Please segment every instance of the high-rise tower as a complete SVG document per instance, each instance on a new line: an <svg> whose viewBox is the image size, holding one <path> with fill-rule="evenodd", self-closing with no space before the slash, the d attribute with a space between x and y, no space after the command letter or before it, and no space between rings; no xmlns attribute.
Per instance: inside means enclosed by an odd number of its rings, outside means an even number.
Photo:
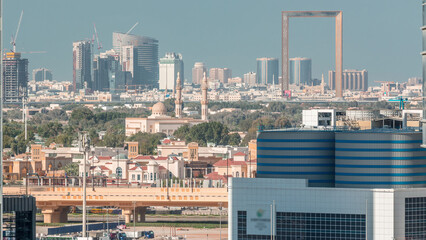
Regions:
<svg viewBox="0 0 426 240"><path fill-rule="evenodd" d="M164 90L167 88L172 89L176 89L177 79L177 74L179 73L182 80L184 80L184 63L181 54L173 53L174 52L170 53L166 53L164 58L161 58L159 64L160 73L159 74L159 88L160 90Z"/></svg>
<svg viewBox="0 0 426 240"><path fill-rule="evenodd" d="M7 52L3 59L3 98L4 102L11 103L21 102L23 97L27 97L28 75L28 59L21 59L21 54L13 52Z"/></svg>
<svg viewBox="0 0 426 240"><path fill-rule="evenodd" d="M200 62L196 62L194 65L194 66L192 69L192 84L197 84L195 85L202 84L201 80L202 80L203 75L207 70L207 69L204 63Z"/></svg>
<svg viewBox="0 0 426 240"><path fill-rule="evenodd" d="M204 73L203 80L201 88L202 90L201 111L201 116L202 120L207 121L208 119L208 95L207 97L208 84L207 79L205 71Z"/></svg>
<svg viewBox="0 0 426 240"><path fill-rule="evenodd" d="M180 77L180 72L177 72L176 88L176 92L175 109L175 114L176 118L181 118L182 116L182 96L181 92L182 88L182 85Z"/></svg>
<svg viewBox="0 0 426 240"><path fill-rule="evenodd" d="M279 70L278 59L276 58L257 58L257 83L260 84L266 85L271 84L277 84L280 82L278 81L279 75Z"/></svg>
<svg viewBox="0 0 426 240"><path fill-rule="evenodd" d="M158 49L159 43L156 39L148 37L115 32L113 34L113 48L120 56L121 60L120 60L123 67L123 71L129 72L132 76L132 85L140 85L147 88L151 88L158 87L159 74L158 53Z"/></svg>
<svg viewBox="0 0 426 240"><path fill-rule="evenodd" d="M86 83L88 88L92 88L92 83L91 74L92 76L91 67L92 65L91 44L90 40L85 40L83 41L78 41L73 43L73 85L74 91L78 91L80 89L84 88Z"/></svg>
<svg viewBox="0 0 426 240"><path fill-rule="evenodd" d="M40 68L38 69L34 69L32 73L33 77L32 81L40 82L45 80L49 80L51 81L53 80L52 73L49 69L44 68Z"/></svg>
<svg viewBox="0 0 426 240"><path fill-rule="evenodd" d="M312 60L308 58L304 58L299 57L295 58L289 58L290 66L289 68L290 76L289 78L290 84L301 85L307 85L311 84L312 78Z"/></svg>

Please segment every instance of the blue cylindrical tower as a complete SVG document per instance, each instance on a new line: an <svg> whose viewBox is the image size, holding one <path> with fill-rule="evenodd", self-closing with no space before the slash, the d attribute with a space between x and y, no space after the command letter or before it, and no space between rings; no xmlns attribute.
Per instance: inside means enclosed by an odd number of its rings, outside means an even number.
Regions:
<svg viewBox="0 0 426 240"><path fill-rule="evenodd" d="M307 179L310 187L334 187L334 137L335 135L333 131L319 131L297 130L277 130L275 131L269 131L259 132L257 140L257 178L288 178Z"/></svg>
<svg viewBox="0 0 426 240"><path fill-rule="evenodd" d="M422 142L422 137L420 132L407 132L393 131L385 132L363 131L357 131L353 132L337 132L335 139L335 186L345 188L411 188L426 187L426 149L419 147Z"/></svg>

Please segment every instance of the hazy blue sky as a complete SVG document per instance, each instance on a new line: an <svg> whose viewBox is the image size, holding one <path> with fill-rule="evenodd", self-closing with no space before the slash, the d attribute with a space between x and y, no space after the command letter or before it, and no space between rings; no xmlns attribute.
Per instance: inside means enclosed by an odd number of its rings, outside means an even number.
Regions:
<svg viewBox="0 0 426 240"><path fill-rule="evenodd" d="M234 76L241 76L248 71L256 71L256 57L277 57L281 60L281 10L342 10L344 25L344 69L368 69L370 81L404 81L409 77L421 75L421 0L216 0L42 0L4 0L4 48L10 49L10 37L15 32L21 10L25 10L17 43L17 51L47 51L47 54L37 54L25 55L30 61L30 76L33 68L45 67L51 69L56 80L72 80L72 42L93 36L93 22L97 26L99 37L103 44L103 51L112 48L112 31L126 32L135 22L141 23L131 33L153 37L159 40L159 57L170 51L183 53L186 78L191 78L191 69L195 61L205 62L208 67L227 67L232 69ZM334 68L334 19L292 19L290 25L290 56L310 57L313 61L313 77L320 78L323 72L327 78L327 71Z"/></svg>

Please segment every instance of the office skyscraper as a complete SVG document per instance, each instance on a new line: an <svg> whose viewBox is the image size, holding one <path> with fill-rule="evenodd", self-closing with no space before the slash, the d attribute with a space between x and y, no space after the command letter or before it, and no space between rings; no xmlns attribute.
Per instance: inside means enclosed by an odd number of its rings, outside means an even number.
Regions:
<svg viewBox="0 0 426 240"><path fill-rule="evenodd" d="M279 74L278 59L276 58L257 58L257 83L266 85L269 84L274 84L272 83L278 84Z"/></svg>
<svg viewBox="0 0 426 240"><path fill-rule="evenodd" d="M244 75L244 83L248 84L252 86L256 84L257 74L254 72L249 72L245 74Z"/></svg>
<svg viewBox="0 0 426 240"><path fill-rule="evenodd" d="M312 63L311 59L307 58L290 58L289 61L289 74L290 84L301 85L306 85L311 83L312 79Z"/></svg>
<svg viewBox="0 0 426 240"><path fill-rule="evenodd" d="M139 85L143 87L150 88L158 87L159 74L158 53L158 40L153 38L115 32L113 34L113 49L119 54L124 71L130 72L132 76L132 85Z"/></svg>
<svg viewBox="0 0 426 240"><path fill-rule="evenodd" d="M111 93L116 93L124 90L126 82L126 72L122 72L122 67L120 63L119 56L114 50L110 50L99 55L95 56L93 63L94 71L94 81L93 90L103 91L107 91Z"/></svg>
<svg viewBox="0 0 426 240"><path fill-rule="evenodd" d="M160 58L160 62L159 64L160 70L159 89L164 90L166 89L171 90L175 89L178 73L178 71L180 75L180 79L183 80L184 78L184 65L183 61L182 56L181 54L171 53L166 53L165 57L164 58Z"/></svg>
<svg viewBox="0 0 426 240"><path fill-rule="evenodd" d="M344 90L367 91L368 87L368 71L366 70L344 70L343 73L342 82L343 80L342 86L343 90ZM329 85L330 89L335 90L336 86L335 73L334 71L329 71Z"/></svg>
<svg viewBox="0 0 426 240"><path fill-rule="evenodd" d="M228 79L231 78L232 78L232 70L227 68L211 68L209 71L209 75L210 79L214 80L218 80L222 83L228 83Z"/></svg>
<svg viewBox="0 0 426 240"><path fill-rule="evenodd" d="M47 80L52 81L53 79L52 72L49 70L45 68L40 68L38 69L34 69L32 73L33 77L33 81L39 82L42 81Z"/></svg>
<svg viewBox="0 0 426 240"><path fill-rule="evenodd" d="M28 75L28 59L21 59L21 54L14 52L8 52L3 59L3 71L4 76L3 81L3 98L4 102L9 103L17 103L22 101L22 97L27 97Z"/></svg>
<svg viewBox="0 0 426 240"><path fill-rule="evenodd" d="M92 62L91 49L91 44L90 40L85 40L83 41L78 41L73 43L73 85L74 91L79 91L77 90L82 89L86 86L88 88L92 89L92 79L91 66Z"/></svg>
<svg viewBox="0 0 426 240"><path fill-rule="evenodd" d="M192 67L192 83L195 84L199 85L203 82L202 81L204 74L207 70L205 64L201 62L196 62L194 65L193 69Z"/></svg>

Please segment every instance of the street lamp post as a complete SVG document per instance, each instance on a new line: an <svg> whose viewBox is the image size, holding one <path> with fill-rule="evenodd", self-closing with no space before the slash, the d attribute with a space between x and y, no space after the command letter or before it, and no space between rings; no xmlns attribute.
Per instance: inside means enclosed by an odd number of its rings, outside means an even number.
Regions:
<svg viewBox="0 0 426 240"><path fill-rule="evenodd" d="M219 239L222 240L221 235L221 229L222 231L221 226L221 219L222 221L221 216L222 210L221 212L222 208L222 202L220 202L219 205L219 209L220 223L220 230L219 235L220 233Z"/></svg>
<svg viewBox="0 0 426 240"><path fill-rule="evenodd" d="M86 186L87 162L89 157L90 145L90 139L86 132L84 132L79 134L79 149L81 153L82 151L84 155L83 160L83 211L83 215L82 232L82 236L85 237L87 236L87 228L86 230L87 225L87 221L86 202Z"/></svg>
<svg viewBox="0 0 426 240"><path fill-rule="evenodd" d="M137 239L136 234L136 201L133 201L134 212L133 215L134 235L134 239Z"/></svg>
<svg viewBox="0 0 426 240"><path fill-rule="evenodd" d="M118 172L119 166L119 157L120 159L119 155L119 151L117 149L116 151L117 155L116 159L117 157L117 164L116 173L117 187L119 187L119 176Z"/></svg>

